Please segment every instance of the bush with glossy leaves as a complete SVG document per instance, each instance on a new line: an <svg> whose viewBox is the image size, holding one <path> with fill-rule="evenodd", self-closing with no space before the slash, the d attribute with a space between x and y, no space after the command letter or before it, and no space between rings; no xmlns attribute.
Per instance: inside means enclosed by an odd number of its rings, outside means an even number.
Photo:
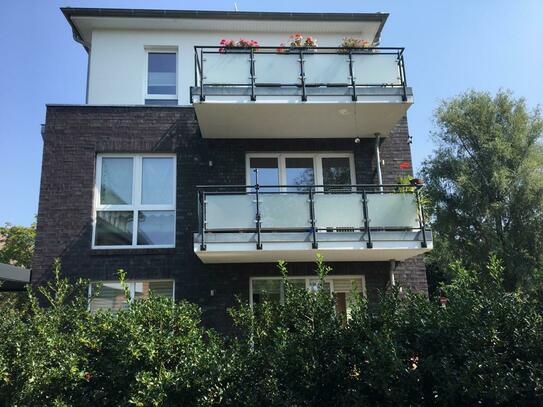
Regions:
<svg viewBox="0 0 543 407"><path fill-rule="evenodd" d="M457 279L442 288L449 302L444 306L419 295L401 292L396 288L382 293L377 303L368 304L365 298L353 292L349 318L335 312L334 296L325 290L307 291L290 284L285 263L279 263L285 287L284 303L264 302L252 307L242 303L231 311L237 334L226 337L202 327L199 310L195 305L157 297L135 301L117 313L88 311L86 281L71 284L61 278L57 267L55 280L40 290L49 305L41 308L35 294L29 292L28 306L23 309L5 306L0 321L0 404L21 406L48 405L86 406L91 405L275 406L426 405L541 405L543 398L543 304L540 290L507 292L502 282L503 268L492 258L487 268L476 272L454 266ZM316 269L321 288L330 270L319 257Z"/></svg>

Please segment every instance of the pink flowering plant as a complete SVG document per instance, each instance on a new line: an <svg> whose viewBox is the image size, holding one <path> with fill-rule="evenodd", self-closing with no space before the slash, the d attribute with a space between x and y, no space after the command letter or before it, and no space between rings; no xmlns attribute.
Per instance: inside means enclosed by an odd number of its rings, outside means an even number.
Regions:
<svg viewBox="0 0 543 407"><path fill-rule="evenodd" d="M236 41L231 39L222 38L220 41L219 45L220 45L225 48L232 48L236 47Z"/></svg>
<svg viewBox="0 0 543 407"><path fill-rule="evenodd" d="M349 49L369 48L372 46L371 45L368 41L354 37L344 37L340 45L340 52L348 52Z"/></svg>
<svg viewBox="0 0 543 407"><path fill-rule="evenodd" d="M219 44L221 47L219 51L224 53L228 49L244 49L259 48L259 44L258 41L249 39L241 38L238 42L232 39L222 38Z"/></svg>
<svg viewBox="0 0 543 407"><path fill-rule="evenodd" d="M317 48L317 41L314 37L310 36L303 37L305 36L300 33L296 33L289 36L289 41L286 46L293 48ZM282 43L280 46L283 47L286 45Z"/></svg>
<svg viewBox="0 0 543 407"><path fill-rule="evenodd" d="M248 39L241 38L237 43L237 47L242 48L257 48L259 47L259 43L257 41Z"/></svg>

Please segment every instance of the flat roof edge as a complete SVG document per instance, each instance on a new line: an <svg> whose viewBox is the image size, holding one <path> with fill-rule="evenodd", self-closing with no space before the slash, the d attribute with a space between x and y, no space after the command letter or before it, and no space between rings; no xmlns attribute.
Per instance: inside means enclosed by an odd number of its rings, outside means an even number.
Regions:
<svg viewBox="0 0 543 407"><path fill-rule="evenodd" d="M14 266L10 264L0 263L0 281L4 281L19 282L28 283L30 280L30 270L19 266Z"/></svg>
<svg viewBox="0 0 543 407"><path fill-rule="evenodd" d="M389 15L388 13L379 12L373 13L336 13L292 12L264 12L242 11L171 10L147 9L94 8L83 8L61 7L60 9L67 19L74 17L113 17L156 18L184 18L207 19L228 19L251 20L280 20L303 21L378 21L384 24Z"/></svg>
<svg viewBox="0 0 543 407"><path fill-rule="evenodd" d="M91 46L90 40L84 38L72 18L77 17L106 17L133 18L204 19L215 19L247 21L251 20L272 21L302 21L325 22L378 22L379 26L373 40L374 44L379 44L382 30L389 16L387 12L363 13L346 13L292 12L270 12L236 11L178 10L138 9L104 8L93 8L61 7L60 9L71 27L74 40L82 45L89 54Z"/></svg>
<svg viewBox="0 0 543 407"><path fill-rule="evenodd" d="M48 108L63 107L75 107L73 108L81 107L104 108L142 108L161 109L168 108L168 109L193 108L193 105L155 105L133 104L87 104L83 103L79 104L75 103L47 103L44 105Z"/></svg>

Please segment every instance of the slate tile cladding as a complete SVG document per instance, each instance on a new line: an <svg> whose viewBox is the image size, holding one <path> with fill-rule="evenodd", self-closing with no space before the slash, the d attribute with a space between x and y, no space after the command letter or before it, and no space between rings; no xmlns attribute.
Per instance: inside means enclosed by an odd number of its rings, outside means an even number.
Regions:
<svg viewBox="0 0 543 407"><path fill-rule="evenodd" d="M39 284L52 278L51 266L55 258L61 259L63 275L73 278L78 277L94 280L116 280L116 269L125 269L130 279L176 279L176 298L185 298L202 306L205 323L226 331L230 325L225 309L234 305L236 296L249 300L249 277L277 275L276 264L237 264L203 265L193 252L192 235L197 229L196 184L245 184L245 153L250 152L283 151L353 151L357 183L376 183L374 141L363 139L358 145L351 139L284 139L262 140L232 139L216 140L202 139L193 107L114 107L53 105L47 107L35 257L33 263L32 283ZM177 193L176 248L170 249L91 250L94 178L97 153L139 153L175 152L177 156ZM399 164L404 161L411 162L407 123L404 118L381 144L381 156L384 160L383 181L392 184L400 173ZM333 263L334 274L365 274L369 299L375 298L378 289L385 289L389 281L390 262L373 263ZM425 270L421 258L416 258L396 265L396 279L412 289L423 293L427 290ZM293 263L289 265L291 275L314 275L314 263Z"/></svg>

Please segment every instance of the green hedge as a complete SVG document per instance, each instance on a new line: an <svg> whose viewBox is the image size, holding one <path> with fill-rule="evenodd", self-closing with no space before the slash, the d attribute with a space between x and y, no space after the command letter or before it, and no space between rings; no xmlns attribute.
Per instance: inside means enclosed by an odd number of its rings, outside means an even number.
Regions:
<svg viewBox="0 0 543 407"><path fill-rule="evenodd" d="M195 305L156 297L135 302L115 315L108 312L87 312L86 281L71 284L59 277L42 291L51 306L40 307L35 295L31 293L28 307L22 310L6 305L0 311L0 401L10 406L184 405L302 406L307 405L541 405L543 401L543 304L540 296L502 290L503 269L492 259L487 269L476 272L457 270L459 277L450 285L442 288L449 299L446 306L413 294L401 295L397 289L383 294L379 302L369 307L364 298L355 298L350 321L334 313L334 298L324 291L312 293L292 287L285 279L286 292L284 305L265 303L252 308L243 304L230 311L239 333L236 337L223 337L201 326L200 310ZM319 260L316 267L320 279L330 270ZM279 267L286 274L285 265Z"/></svg>

